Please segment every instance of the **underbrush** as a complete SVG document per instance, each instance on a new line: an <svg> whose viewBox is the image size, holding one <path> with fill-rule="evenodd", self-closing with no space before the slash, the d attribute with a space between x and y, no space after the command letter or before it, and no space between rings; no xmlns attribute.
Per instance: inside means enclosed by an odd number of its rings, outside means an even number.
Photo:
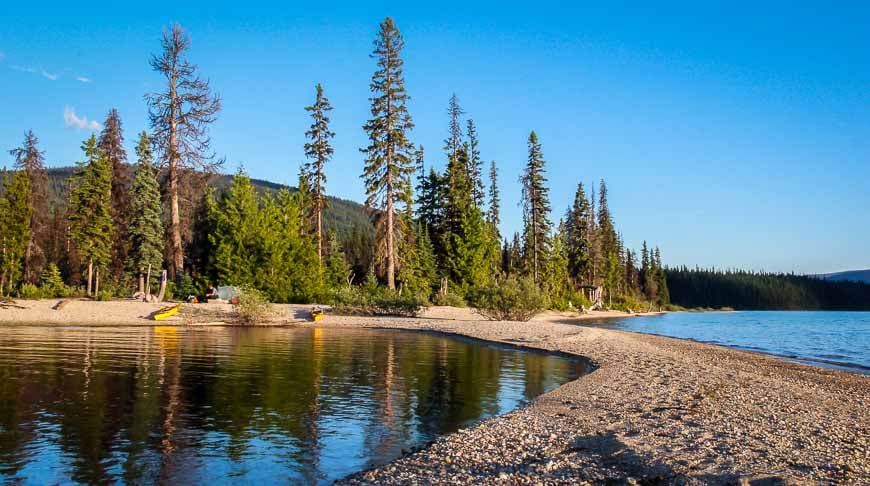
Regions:
<svg viewBox="0 0 870 486"><path fill-rule="evenodd" d="M266 321L274 315L274 311L265 294L255 289L249 288L239 290L238 304L232 305L238 321L244 324L256 324Z"/></svg>
<svg viewBox="0 0 870 486"><path fill-rule="evenodd" d="M335 290L332 294L331 303L334 313L344 315L365 315L372 316L376 315L391 316L416 317L425 305L425 301L421 298L413 295L404 294L384 288L368 286L351 286Z"/></svg>
<svg viewBox="0 0 870 486"><path fill-rule="evenodd" d="M532 279L527 277L520 278L509 276L501 281L472 291L469 296L471 304L480 315L492 320L527 321L546 307L546 297Z"/></svg>

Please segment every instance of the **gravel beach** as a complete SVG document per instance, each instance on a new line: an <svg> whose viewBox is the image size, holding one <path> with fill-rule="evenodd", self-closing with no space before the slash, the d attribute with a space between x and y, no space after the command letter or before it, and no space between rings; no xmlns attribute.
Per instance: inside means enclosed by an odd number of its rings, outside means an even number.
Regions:
<svg viewBox="0 0 870 486"><path fill-rule="evenodd" d="M351 476L341 482L349 484L711 484L758 484L823 483L870 484L870 376L793 363L759 354L688 341L579 325L583 319L621 316L625 313L601 313L585 316L568 313L544 313L529 322L495 322L482 320L467 309L430 308L420 318L348 317L329 315L316 326L393 328L443 333L581 356L594 363L595 371L540 397L527 406L440 439L389 464ZM0 309L0 324L95 325L154 325L145 318L161 305L126 302L73 301L60 311L51 309L58 301L18 301L19 308ZM216 323L231 309L227 305L186 306L181 317L160 324L190 325ZM302 320L309 306L277 306L276 324L314 326Z"/></svg>

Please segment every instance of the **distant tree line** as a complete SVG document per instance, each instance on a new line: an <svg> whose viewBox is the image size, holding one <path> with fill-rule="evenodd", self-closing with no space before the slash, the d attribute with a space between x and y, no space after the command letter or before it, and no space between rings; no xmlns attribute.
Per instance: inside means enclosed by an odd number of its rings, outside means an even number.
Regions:
<svg viewBox="0 0 870 486"><path fill-rule="evenodd" d="M870 285L858 282L824 280L818 277L731 270L723 270L680 267L665 269L668 285L673 303L685 307L717 308L722 307L751 310L870 310Z"/></svg>

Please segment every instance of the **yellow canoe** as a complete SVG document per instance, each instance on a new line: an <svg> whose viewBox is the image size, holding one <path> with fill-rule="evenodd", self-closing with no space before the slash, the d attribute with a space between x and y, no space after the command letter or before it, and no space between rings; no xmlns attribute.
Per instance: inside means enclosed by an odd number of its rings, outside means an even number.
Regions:
<svg viewBox="0 0 870 486"><path fill-rule="evenodd" d="M311 317L313 321L317 321L322 320L325 316L325 314L323 310L319 308L316 308L311 311Z"/></svg>
<svg viewBox="0 0 870 486"><path fill-rule="evenodd" d="M156 321L162 320L175 315L180 311L181 305L180 303L175 305L163 308L154 313L153 318Z"/></svg>

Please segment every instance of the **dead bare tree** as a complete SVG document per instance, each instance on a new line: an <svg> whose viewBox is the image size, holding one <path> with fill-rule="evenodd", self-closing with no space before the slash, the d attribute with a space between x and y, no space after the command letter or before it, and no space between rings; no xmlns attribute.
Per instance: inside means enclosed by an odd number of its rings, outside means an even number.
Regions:
<svg viewBox="0 0 870 486"><path fill-rule="evenodd" d="M152 140L161 160L161 169L166 171L167 180L164 189L170 212L169 230L170 242L170 273L173 278L181 274L184 268L184 257L181 215L179 205L179 172L184 169L208 173L216 172L223 160L216 159L211 147L211 140L208 134L208 126L215 121L221 108L221 98L211 92L209 80L200 78L196 66L188 61L185 55L190 46L190 38L179 24L174 24L164 30L160 54L153 56L150 63L153 69L164 77L166 82L166 91L146 94L146 98L149 108L149 118L152 131Z"/></svg>

